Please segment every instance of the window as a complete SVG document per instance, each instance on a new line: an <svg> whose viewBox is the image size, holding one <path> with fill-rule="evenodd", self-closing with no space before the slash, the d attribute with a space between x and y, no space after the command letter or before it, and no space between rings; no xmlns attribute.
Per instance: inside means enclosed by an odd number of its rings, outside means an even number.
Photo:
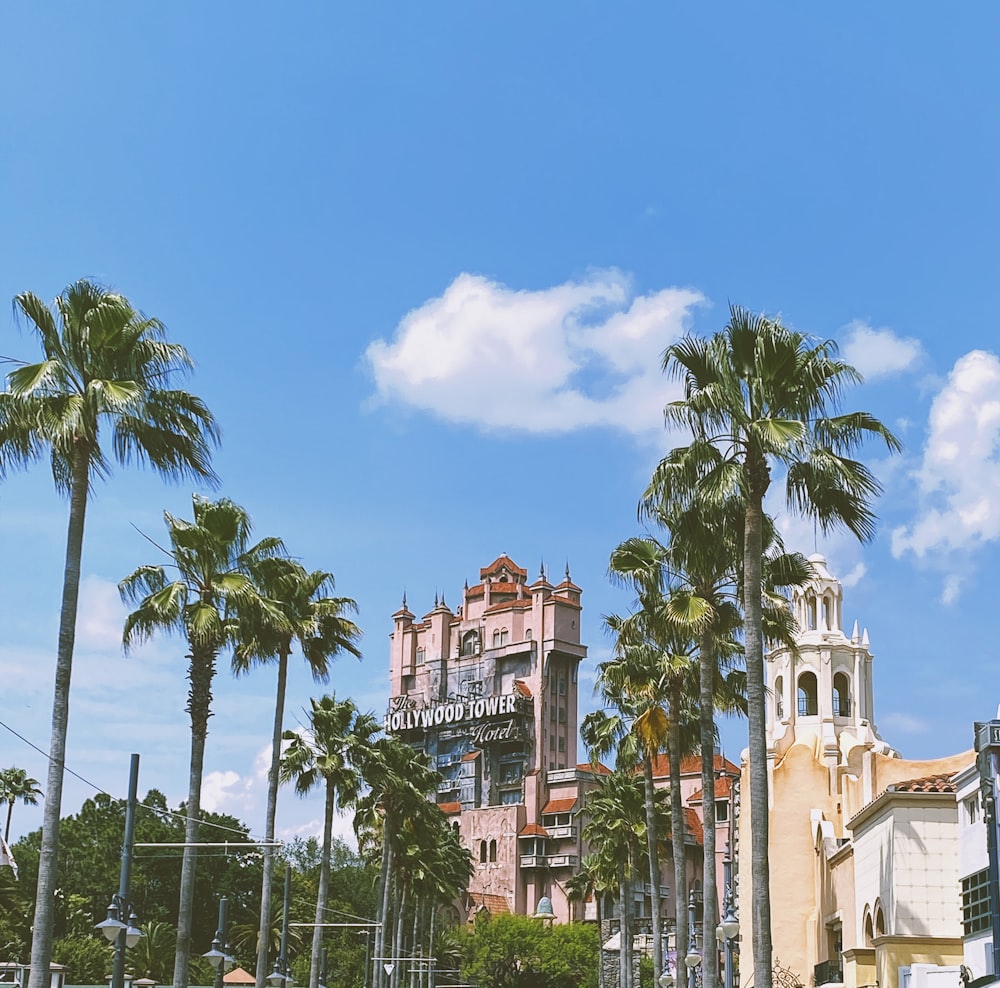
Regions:
<svg viewBox="0 0 1000 988"><path fill-rule="evenodd" d="M554 704L550 708L550 722L555 725L557 718L557 710Z"/></svg>
<svg viewBox="0 0 1000 988"><path fill-rule="evenodd" d="M558 719L559 723L564 724L566 723L566 709L564 706L560 706L558 710Z"/></svg>
<svg viewBox="0 0 1000 988"><path fill-rule="evenodd" d="M774 691L775 709L775 719L780 722L784 717L783 676L778 676L775 681Z"/></svg>
<svg viewBox="0 0 1000 988"><path fill-rule="evenodd" d="M501 629L499 637L500 639L499 644L503 646L507 645L508 641L508 629L504 628L505 629Z"/></svg>
<svg viewBox="0 0 1000 988"><path fill-rule="evenodd" d="M559 737L558 742L558 751L563 754L566 750L566 739L563 737Z"/></svg>
<svg viewBox="0 0 1000 988"><path fill-rule="evenodd" d="M553 753L556 749L556 740L555 735L550 735L550 741L549 748Z"/></svg>
<svg viewBox="0 0 1000 988"><path fill-rule="evenodd" d="M526 641L531 641L533 636L531 628L527 628L524 633L524 637Z"/></svg>
<svg viewBox="0 0 1000 988"><path fill-rule="evenodd" d="M559 695L566 695L566 682L565 678L560 678L558 681L558 691Z"/></svg>
<svg viewBox="0 0 1000 988"><path fill-rule="evenodd" d="M823 601L823 617L825 630L832 630L834 626L833 615L833 600L828 596L824 596Z"/></svg>
<svg viewBox="0 0 1000 988"><path fill-rule="evenodd" d="M989 873L987 868L961 880L962 902L962 918L964 935L968 936L991 929L991 922L989 896Z"/></svg>
<svg viewBox="0 0 1000 988"><path fill-rule="evenodd" d="M807 630L816 630L817 620L817 605L816 598L810 594L807 600Z"/></svg>
<svg viewBox="0 0 1000 988"><path fill-rule="evenodd" d="M486 863L487 859L487 844L485 840L481 840L479 848L479 859L480 863Z"/></svg>
<svg viewBox="0 0 1000 988"><path fill-rule="evenodd" d="M885 935L885 927L884 914L881 905L877 905L875 916L875 936L878 937Z"/></svg>
<svg viewBox="0 0 1000 988"><path fill-rule="evenodd" d="M495 839L491 839L489 846L489 861L493 863L497 862L497 842Z"/></svg>
<svg viewBox="0 0 1000 988"><path fill-rule="evenodd" d="M798 678L798 716L816 716L818 712L817 691L817 682L815 674L811 672L804 672Z"/></svg>
<svg viewBox="0 0 1000 988"><path fill-rule="evenodd" d="M837 672L833 678L833 712L835 716L849 717L851 713L850 681L848 675L843 672Z"/></svg>
<svg viewBox="0 0 1000 988"><path fill-rule="evenodd" d="M499 785L515 785L520 783L522 776L522 764L520 761L502 762L499 767Z"/></svg>
<svg viewBox="0 0 1000 988"><path fill-rule="evenodd" d="M425 661L425 649L422 647L416 649L416 664L423 664Z"/></svg>
<svg viewBox="0 0 1000 988"><path fill-rule="evenodd" d="M727 822L729 817L729 804L727 800L717 800L715 804L716 816L716 822Z"/></svg>
<svg viewBox="0 0 1000 988"><path fill-rule="evenodd" d="M963 800L963 806L967 825L975 824L979 820L980 814L980 809L979 794L977 793Z"/></svg>
<svg viewBox="0 0 1000 988"><path fill-rule="evenodd" d="M493 648L498 648L501 643L501 634L499 630L495 630L493 634Z"/></svg>
<svg viewBox="0 0 1000 988"><path fill-rule="evenodd" d="M461 655L466 656L476 654L479 649L479 637L478 632L474 630L470 630L463 635L461 642Z"/></svg>

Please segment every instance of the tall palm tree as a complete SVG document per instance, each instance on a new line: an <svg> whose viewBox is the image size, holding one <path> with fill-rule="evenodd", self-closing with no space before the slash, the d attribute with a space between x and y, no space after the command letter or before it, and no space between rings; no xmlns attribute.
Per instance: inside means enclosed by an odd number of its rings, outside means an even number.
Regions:
<svg viewBox="0 0 1000 988"><path fill-rule="evenodd" d="M298 561L280 557L268 557L259 561L251 574L262 595L274 601L287 622L286 628L277 628L269 623L264 627L242 629L240 642L234 652L234 664L238 673L258 662L277 659L277 682L266 810L265 841L269 844L274 841L274 835L288 663L294 644L298 643L315 682L328 682L330 661L343 651L360 658L358 643L362 631L348 615L358 611L354 599L330 596L334 589L334 574L323 571L308 572ZM267 973L268 951L274 858L274 848L266 846L264 854L255 988L263 988Z"/></svg>
<svg viewBox="0 0 1000 988"><path fill-rule="evenodd" d="M235 641L241 625L264 626L267 621L280 628L286 620L278 607L259 593L247 571L262 558L283 553L281 541L270 537L250 546L251 524L245 510L228 499L213 501L194 494L192 522L165 513L170 545L166 550L170 569L177 572L171 580L164 565L141 566L118 584L123 599L136 607L126 618L122 641L127 650L161 632L180 634L187 642L190 686L187 708L191 725L191 756L173 982L175 988L187 988L191 941L194 886L205 744L212 697L211 688L219 652Z"/></svg>
<svg viewBox="0 0 1000 988"><path fill-rule="evenodd" d="M125 297L83 279L67 287L50 308L34 293L22 293L14 299L15 310L28 322L41 344L43 360L19 365L7 375L7 390L0 394L0 471L34 462L48 452L56 489L69 497L69 518L57 647L50 746L32 942L30 988L46 988L51 957L63 776L86 507L92 478L109 475L110 465L101 430L110 431L112 457L122 464L145 463L168 479L216 480L210 465L211 447L218 441L218 428L206 405L190 393L169 388L171 379L191 369L192 361L184 347L166 341L163 324L138 312Z"/></svg>
<svg viewBox="0 0 1000 988"><path fill-rule="evenodd" d="M816 340L782 325L780 321L732 305L727 326L709 339L688 336L667 348L662 359L664 372L683 381L684 398L665 407L666 421L690 429L693 442L662 462L654 474L650 489L674 502L690 497L718 505L735 495L744 507L742 579L749 726L753 959L755 988L772 987L772 957L769 882L762 581L764 502L774 468L784 469L786 498L791 507L815 519L824 532L842 524L864 542L874 535L875 517L871 506L881 487L872 473L853 456L869 438L881 439L892 452L900 449L900 442L877 418L866 412L834 414L845 386L862 380L855 368L838 358L835 342Z"/></svg>
<svg viewBox="0 0 1000 988"><path fill-rule="evenodd" d="M4 838L9 843L12 813L15 802L19 800L25 805L37 805L38 798L42 793L38 786L38 780L28 776L25 770L16 767L0 770L0 802L7 802L8 806Z"/></svg>
<svg viewBox="0 0 1000 988"><path fill-rule="evenodd" d="M324 923L329 884L334 810L338 806L342 809L355 805L361 791L362 779L360 768L365 752L371 747L380 727L373 713L359 713L352 700L337 701L335 695L328 695L312 700L305 732L286 731L284 735L289 744L280 764L280 775L283 781L294 780L296 793L303 796L319 784L324 787L324 828L320 875L316 906L315 924ZM323 928L317 924L313 934L309 988L318 988L323 934Z"/></svg>

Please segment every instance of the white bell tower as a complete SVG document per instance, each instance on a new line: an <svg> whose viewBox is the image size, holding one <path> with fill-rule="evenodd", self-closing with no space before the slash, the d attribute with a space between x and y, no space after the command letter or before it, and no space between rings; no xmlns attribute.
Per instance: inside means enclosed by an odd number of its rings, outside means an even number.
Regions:
<svg viewBox="0 0 1000 988"><path fill-rule="evenodd" d="M793 591L792 609L799 630L796 637L797 653L781 645L766 657L766 682L769 693L767 732L769 762L781 754L794 741L805 741L810 734L816 738L818 756L832 769L841 763L841 734L848 731L854 743L872 741L887 749L879 737L874 722L872 675L872 657L867 628L860 635L856 621L849 639L843 629L843 585L830 572L823 554L815 553L808 560L814 573L806 585Z"/></svg>

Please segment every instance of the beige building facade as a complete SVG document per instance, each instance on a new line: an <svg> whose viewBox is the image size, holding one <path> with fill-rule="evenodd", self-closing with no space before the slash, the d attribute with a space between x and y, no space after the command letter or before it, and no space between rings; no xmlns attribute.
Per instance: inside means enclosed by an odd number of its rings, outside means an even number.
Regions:
<svg viewBox="0 0 1000 988"><path fill-rule="evenodd" d="M779 648L767 656L770 880L774 963L791 972L801 985L894 986L909 965L956 965L962 962L962 917L959 894L959 823L954 776L975 761L972 751L920 762L902 758L879 734L874 717L873 660L868 631L854 622L850 634L844 633L843 588L819 554L811 556L814 578L793 595L792 607L800 629L796 649ZM741 971L752 973L751 899L752 879L748 860L739 870ZM739 821L740 845L749 850L752 822L746 797ZM742 791L749 792L748 765L744 753Z"/></svg>

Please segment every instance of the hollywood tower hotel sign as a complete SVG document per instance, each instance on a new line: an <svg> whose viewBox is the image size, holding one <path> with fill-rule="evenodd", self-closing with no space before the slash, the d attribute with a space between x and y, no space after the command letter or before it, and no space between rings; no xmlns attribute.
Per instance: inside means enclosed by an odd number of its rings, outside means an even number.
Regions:
<svg viewBox="0 0 1000 988"><path fill-rule="evenodd" d="M561 893L561 885L578 865L581 849L579 828L571 818L582 802L580 787L594 783L591 771L577 765L577 669L587 650L580 642L581 589L572 582L568 569L559 585L550 584L543 571L529 584L526 572L504 554L480 571L480 581L471 587L466 580L459 605L453 613L442 596L419 622L404 604L393 616L390 655L391 696L384 728L427 754L442 777L435 799L472 852L475 873L470 884L471 907L522 913L534 912L538 898L547 894L567 920L572 907ZM559 836L550 838L545 823Z"/></svg>

